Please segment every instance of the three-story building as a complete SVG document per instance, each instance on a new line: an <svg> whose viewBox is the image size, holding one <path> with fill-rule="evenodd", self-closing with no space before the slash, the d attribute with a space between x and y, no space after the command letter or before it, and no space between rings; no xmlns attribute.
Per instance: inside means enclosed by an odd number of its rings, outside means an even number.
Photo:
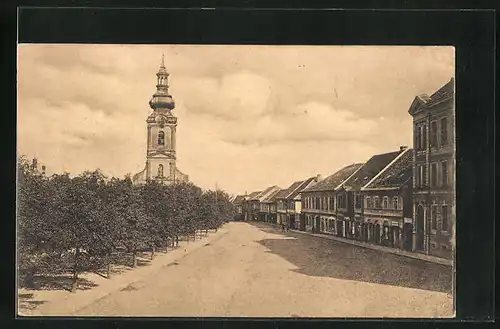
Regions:
<svg viewBox="0 0 500 329"><path fill-rule="evenodd" d="M413 170L414 178L413 183L414 231L413 250L445 258L452 258L454 247L455 208L455 126L454 89L454 78L430 96L424 94L416 97L412 103L408 112L413 118L413 134L414 138L413 157Z"/></svg>

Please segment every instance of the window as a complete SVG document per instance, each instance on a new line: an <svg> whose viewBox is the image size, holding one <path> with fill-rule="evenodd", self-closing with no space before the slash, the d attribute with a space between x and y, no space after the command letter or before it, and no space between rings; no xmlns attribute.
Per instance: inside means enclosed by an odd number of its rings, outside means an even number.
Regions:
<svg viewBox="0 0 500 329"><path fill-rule="evenodd" d="M420 150L421 148L421 129L418 125L415 130L415 148L416 150Z"/></svg>
<svg viewBox="0 0 500 329"><path fill-rule="evenodd" d="M431 207L431 228L432 230L436 230L437 228L436 211L436 206L434 205L432 206Z"/></svg>
<svg viewBox="0 0 500 329"><path fill-rule="evenodd" d="M330 197L329 200L329 204L330 210L334 210L334 200L336 200L332 197Z"/></svg>
<svg viewBox="0 0 500 329"><path fill-rule="evenodd" d="M380 202L379 197L374 197L374 208L379 209L380 207Z"/></svg>
<svg viewBox="0 0 500 329"><path fill-rule="evenodd" d="M369 208L373 208L373 205L371 197L366 197L366 207Z"/></svg>
<svg viewBox="0 0 500 329"><path fill-rule="evenodd" d="M417 189L420 185L420 166L415 166L414 172L415 182L415 187L417 187Z"/></svg>
<svg viewBox="0 0 500 329"><path fill-rule="evenodd" d="M447 119L446 117L441 119L441 130L440 139L441 145L446 145L448 142L448 134Z"/></svg>
<svg viewBox="0 0 500 329"><path fill-rule="evenodd" d="M448 185L447 165L447 164L446 160L441 163L441 186L443 187L447 187Z"/></svg>
<svg viewBox="0 0 500 329"><path fill-rule="evenodd" d="M432 187L436 187L437 183L437 163L432 163L431 165L430 186Z"/></svg>
<svg viewBox="0 0 500 329"><path fill-rule="evenodd" d="M316 199L316 205L315 209L319 210L320 208L321 210L320 205L320 198L318 197L314 198Z"/></svg>
<svg viewBox="0 0 500 329"><path fill-rule="evenodd" d="M448 206L443 204L441 213L442 221L442 231L447 231L449 230L448 215Z"/></svg>
<svg viewBox="0 0 500 329"><path fill-rule="evenodd" d="M431 121L430 132L430 142L431 146L437 146L437 132L438 134L437 127L437 123L438 122L434 121L432 123Z"/></svg>
<svg viewBox="0 0 500 329"><path fill-rule="evenodd" d="M158 145L164 145L165 141L165 138L163 130L162 132L161 130L158 134Z"/></svg>
<svg viewBox="0 0 500 329"><path fill-rule="evenodd" d="M398 197L393 197L393 207L394 209L398 209Z"/></svg>
<svg viewBox="0 0 500 329"><path fill-rule="evenodd" d="M421 149L423 150L427 149L427 145L426 130L426 126L424 125L422 125L422 130L421 135L422 133L422 138Z"/></svg>
<svg viewBox="0 0 500 329"><path fill-rule="evenodd" d="M425 186L424 187L428 185L427 183L426 166L421 166L421 186Z"/></svg>
<svg viewBox="0 0 500 329"><path fill-rule="evenodd" d="M388 207L388 197L383 197L382 207L383 209L387 209Z"/></svg>
<svg viewBox="0 0 500 329"><path fill-rule="evenodd" d="M357 208L361 208L361 195L357 194L355 196L355 207Z"/></svg>
<svg viewBox="0 0 500 329"><path fill-rule="evenodd" d="M164 173L163 169L164 169L163 165L161 164L159 164L158 169L158 177L163 177Z"/></svg>
<svg viewBox="0 0 500 329"><path fill-rule="evenodd" d="M326 197L324 197L323 200L323 210L327 210L328 208L328 201Z"/></svg>

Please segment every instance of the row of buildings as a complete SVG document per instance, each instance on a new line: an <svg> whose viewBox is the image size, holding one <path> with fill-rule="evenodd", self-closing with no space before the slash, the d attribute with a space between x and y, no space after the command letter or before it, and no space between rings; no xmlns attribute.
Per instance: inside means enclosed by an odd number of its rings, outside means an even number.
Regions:
<svg viewBox="0 0 500 329"><path fill-rule="evenodd" d="M447 258L453 258L455 217L455 175L454 78L430 96L423 94L415 98L408 111L413 118L413 148L402 146L397 150L372 156L367 162L348 165L325 178L317 176L295 182L285 189L274 186L245 195L239 195L234 200L238 214L236 220L256 220L288 225L292 229L330 234L345 238Z"/></svg>

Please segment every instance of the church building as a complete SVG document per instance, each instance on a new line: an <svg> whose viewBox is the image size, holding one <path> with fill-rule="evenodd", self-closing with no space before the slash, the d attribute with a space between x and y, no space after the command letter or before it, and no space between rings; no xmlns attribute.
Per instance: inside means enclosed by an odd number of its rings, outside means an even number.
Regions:
<svg viewBox="0 0 500 329"><path fill-rule="evenodd" d="M175 103L168 91L169 86L168 81L169 74L164 65L164 58L162 55L162 61L157 76L156 92L152 97L149 103L152 110L146 121L147 125L147 141L146 162L145 169L133 176L133 182L137 184L143 184L150 180L154 180L167 184L172 184L178 182L188 182L188 176L179 171L176 165L176 138L177 118L171 113L175 107Z"/></svg>

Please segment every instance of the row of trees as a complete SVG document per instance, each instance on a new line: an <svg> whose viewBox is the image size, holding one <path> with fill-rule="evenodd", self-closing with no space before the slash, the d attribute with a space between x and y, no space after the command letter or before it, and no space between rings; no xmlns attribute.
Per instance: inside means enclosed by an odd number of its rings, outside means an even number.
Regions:
<svg viewBox="0 0 500 329"><path fill-rule="evenodd" d="M204 191L190 183L181 183L168 186L154 182L139 186L133 185L129 175L123 179L105 177L99 170L84 173L76 177L70 177L68 173L47 177L39 174L29 164L25 157L18 160L18 263L21 282L28 286L33 285L33 279L36 274L73 273L72 291L77 287L78 274L85 271L107 268L109 278L111 264L127 253L132 255L131 267L137 266L137 252L149 250L153 259L156 250L177 244L180 236L192 236L202 229L206 235L209 229L216 229L234 216L234 210L228 194L222 191Z"/></svg>

